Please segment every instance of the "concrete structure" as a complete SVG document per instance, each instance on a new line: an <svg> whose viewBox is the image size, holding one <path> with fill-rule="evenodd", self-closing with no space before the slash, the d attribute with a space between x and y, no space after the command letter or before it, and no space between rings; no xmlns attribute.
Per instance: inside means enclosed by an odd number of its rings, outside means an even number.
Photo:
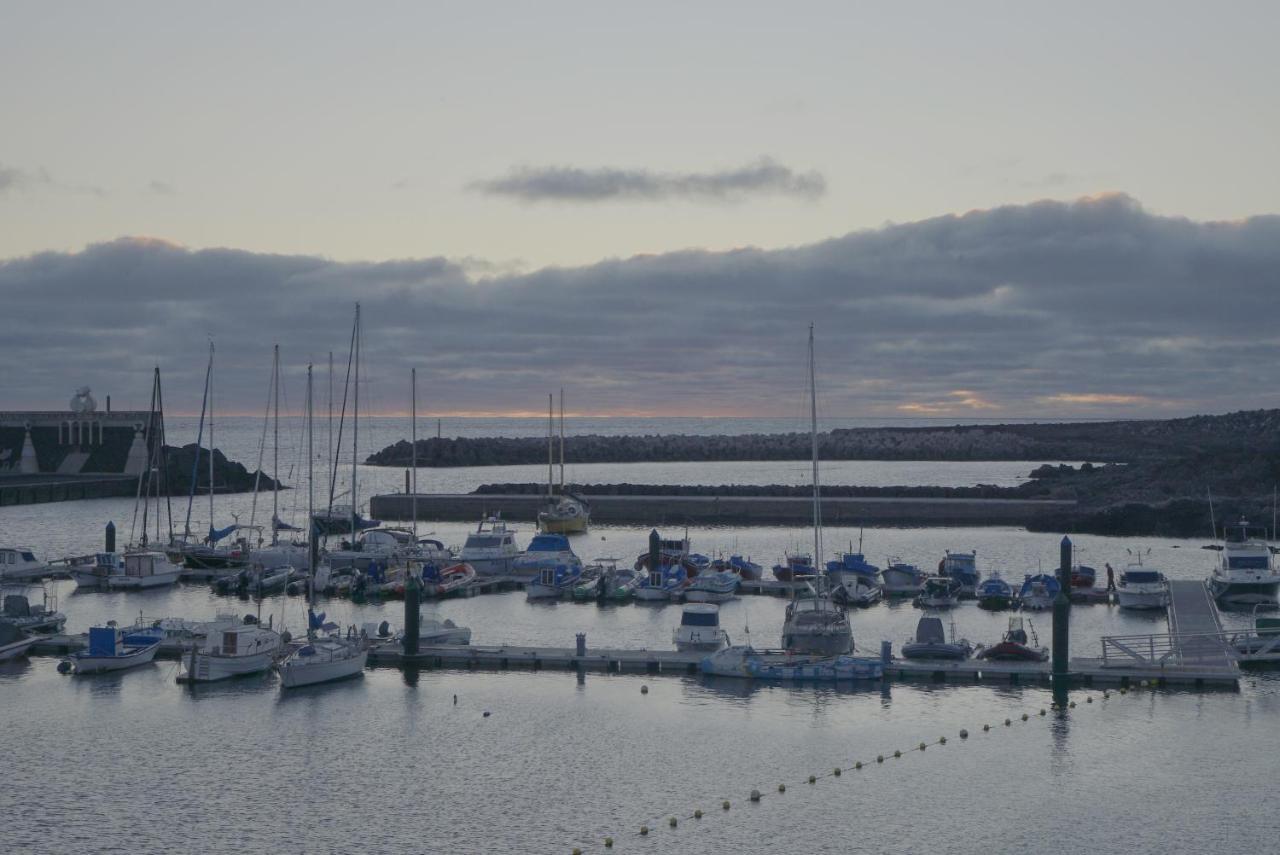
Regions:
<svg viewBox="0 0 1280 855"><path fill-rule="evenodd" d="M8 478L48 475L76 476L83 475L137 475L145 468L152 438L147 433L152 415L147 411L127 411L119 412L99 411L89 388L81 387L72 398L67 411L0 411L0 486Z"/></svg>

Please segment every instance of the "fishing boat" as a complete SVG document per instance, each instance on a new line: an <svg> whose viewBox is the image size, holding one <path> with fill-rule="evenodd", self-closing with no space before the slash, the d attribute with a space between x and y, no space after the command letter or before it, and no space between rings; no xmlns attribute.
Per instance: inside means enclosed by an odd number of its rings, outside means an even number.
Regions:
<svg viewBox="0 0 1280 855"><path fill-rule="evenodd" d="M548 432L548 488L546 503L537 516L539 529L546 534L573 534L587 531L590 520L590 504L583 498L567 491L565 487L565 441L564 390L560 389L559 449L559 490L557 494L554 482L554 443L555 437L553 407L553 399L549 395Z"/></svg>
<svg viewBox="0 0 1280 855"><path fill-rule="evenodd" d="M748 645L726 647L701 660L700 669L705 675L744 678L765 681L790 682L846 682L876 680L883 678L883 663L878 659L842 655L829 657L762 655Z"/></svg>
<svg viewBox="0 0 1280 855"><path fill-rule="evenodd" d="M915 600L915 604L919 607L929 609L951 608L958 604L960 599L961 584L956 578L939 576L933 576L926 579L924 587Z"/></svg>
<svg viewBox="0 0 1280 855"><path fill-rule="evenodd" d="M953 552L948 549L944 557L939 563L939 570L938 575L952 579L959 583L959 594L962 598L975 596L977 587L981 580L981 576L977 568L976 559L976 551L964 552Z"/></svg>
<svg viewBox="0 0 1280 855"><path fill-rule="evenodd" d="M700 572L685 589L685 600L694 603L724 603L734 598L741 581L741 577L728 570Z"/></svg>
<svg viewBox="0 0 1280 855"><path fill-rule="evenodd" d="M752 581L759 581L762 577L763 569L761 565L752 561L749 557L738 555L731 555L728 559L718 558L712 562L711 569L718 570L727 570L740 576L743 580Z"/></svg>
<svg viewBox="0 0 1280 855"><path fill-rule="evenodd" d="M845 581L832 590L832 598L838 603L845 606L855 606L863 608L873 605L883 599L883 589L881 585L860 574L852 574L846 577Z"/></svg>
<svg viewBox="0 0 1280 855"><path fill-rule="evenodd" d="M647 574L627 567L617 567L618 559L610 558L602 558L595 561L602 567L604 590L603 600L614 602L626 602L632 600L635 591Z"/></svg>
<svg viewBox="0 0 1280 855"><path fill-rule="evenodd" d="M919 619L914 639L902 645L903 656L909 659L965 660L971 655L973 647L968 641L955 639L955 626L952 622L952 640L948 642L941 617L926 613Z"/></svg>
<svg viewBox="0 0 1280 855"><path fill-rule="evenodd" d="M562 566L582 566L581 560L573 551L566 536L562 534L544 534L535 535L524 552L515 558L511 566L512 575L539 576L542 570Z"/></svg>
<svg viewBox="0 0 1280 855"><path fill-rule="evenodd" d="M686 536L680 539L665 539L659 538L658 544L659 560L662 564L679 564L683 566L687 575L691 576L696 574L698 568L690 559L690 540ZM650 553L646 551L638 556L634 565L637 570L650 570Z"/></svg>
<svg viewBox="0 0 1280 855"><path fill-rule="evenodd" d="M778 581L787 582L799 581L805 579L812 578L818 573L812 558L809 554L787 552L782 563L773 566L772 571L774 576Z"/></svg>
<svg viewBox="0 0 1280 855"><path fill-rule="evenodd" d="M26 654L29 648L39 640L36 636L27 634L14 624L0 620L0 662L20 657Z"/></svg>
<svg viewBox="0 0 1280 855"><path fill-rule="evenodd" d="M583 572L583 567L579 564L575 566L561 565L553 568L549 567L543 568L537 577L529 582L526 589L526 596L528 600L539 599L559 599L570 593L581 580Z"/></svg>
<svg viewBox="0 0 1280 855"><path fill-rule="evenodd" d="M1021 610L1041 611L1050 609L1061 587L1056 577L1049 574L1038 573L1033 575L1027 575L1019 591L1018 599Z"/></svg>
<svg viewBox="0 0 1280 855"><path fill-rule="evenodd" d="M673 641L678 651L715 651L727 646L729 642L728 634L719 625L719 606L710 603L695 602L686 604L682 608L680 626L673 631Z"/></svg>
<svg viewBox="0 0 1280 855"><path fill-rule="evenodd" d="M976 594L977 603L980 608L991 610L1001 610L1009 608L1012 604L1014 599L1014 593L1012 588L998 573L993 571L992 575L979 584Z"/></svg>
<svg viewBox="0 0 1280 855"><path fill-rule="evenodd" d="M1142 564L1140 557L1138 561L1127 566L1122 572L1116 591L1119 608L1139 610L1158 610L1167 608L1170 603L1171 595L1169 583L1164 574L1153 568Z"/></svg>
<svg viewBox="0 0 1280 855"><path fill-rule="evenodd" d="M1094 587L1096 583L1097 573L1097 569L1086 565L1077 564L1072 567L1070 581L1072 588L1089 589Z"/></svg>
<svg viewBox="0 0 1280 855"><path fill-rule="evenodd" d="M32 605L26 593L5 594L0 612L0 620L12 624L24 632L45 634L61 632L67 620L65 615L57 610L57 602L56 595L51 595L45 588L42 592L42 605Z"/></svg>
<svg viewBox="0 0 1280 855"><path fill-rule="evenodd" d="M123 670L153 662L162 640L158 635L145 633L129 634L118 627L90 627L87 649L70 654L58 664L59 673L90 674Z"/></svg>
<svg viewBox="0 0 1280 855"><path fill-rule="evenodd" d="M885 597L913 597L918 595L923 589L928 575L916 566L904 562L898 558L894 557L889 559L885 568L882 572L882 586Z"/></svg>
<svg viewBox="0 0 1280 855"><path fill-rule="evenodd" d="M124 570L123 556L116 552L102 552L89 557L73 561L68 567L68 575L77 584L77 591L86 590L106 589L110 586L108 580L111 575L123 574Z"/></svg>
<svg viewBox="0 0 1280 855"><path fill-rule="evenodd" d="M1042 662L1048 660L1049 652L1046 648L1040 647L1032 628L1030 641L1022 617L1009 617L1009 626L1000 643L983 649L977 654L978 658L1008 661L1031 661Z"/></svg>
<svg viewBox="0 0 1280 855"><path fill-rule="evenodd" d="M25 548L5 547L0 549L0 582L6 583L32 581L39 580L50 573L51 569L48 563L37 560L32 550Z"/></svg>
<svg viewBox="0 0 1280 855"><path fill-rule="evenodd" d="M422 592L426 596L443 597L458 593L475 583L478 577L476 570L469 564L462 562L441 568L435 562L428 562L421 567Z"/></svg>
<svg viewBox="0 0 1280 855"><path fill-rule="evenodd" d="M233 626L225 626L207 636L203 643L194 646L181 659L177 680L181 683L202 683L219 681L235 677L264 672L285 652L281 634L252 622Z"/></svg>
<svg viewBox="0 0 1280 855"><path fill-rule="evenodd" d="M430 618L419 620L419 643L426 646L441 645L468 645L472 635L470 628L459 626L450 619L440 620ZM364 623L364 634L370 638L389 638L388 628L385 621L380 624ZM404 637L402 632L394 637L394 643L402 645Z"/></svg>
<svg viewBox="0 0 1280 855"><path fill-rule="evenodd" d="M486 517L480 521L475 531L469 534L458 555L458 559L473 566L480 575L509 575L520 552L515 543L515 530L507 528L505 522L496 517Z"/></svg>
<svg viewBox="0 0 1280 855"><path fill-rule="evenodd" d="M688 574L682 562L672 564L664 564L658 568L642 573L632 592L634 599L641 601L668 601L679 598L688 582Z"/></svg>
<svg viewBox="0 0 1280 855"><path fill-rule="evenodd" d="M165 553L160 551L131 551L125 553L121 572L112 572L105 577L108 589L131 590L148 589L173 585L178 581L182 572L182 567L170 561Z"/></svg>
<svg viewBox="0 0 1280 855"><path fill-rule="evenodd" d="M1273 609L1277 604L1277 593L1280 589L1280 571L1276 568L1267 541L1252 536L1247 521L1242 519L1235 525L1225 530L1218 562L1209 578L1209 589L1214 598L1224 605L1239 606L1262 606Z"/></svg>
<svg viewBox="0 0 1280 855"><path fill-rule="evenodd" d="M852 543L849 551L842 553L837 560L831 560L826 563L826 572L833 585L838 586L861 579L878 586L880 582L880 568L868 562L861 551L852 551Z"/></svg>

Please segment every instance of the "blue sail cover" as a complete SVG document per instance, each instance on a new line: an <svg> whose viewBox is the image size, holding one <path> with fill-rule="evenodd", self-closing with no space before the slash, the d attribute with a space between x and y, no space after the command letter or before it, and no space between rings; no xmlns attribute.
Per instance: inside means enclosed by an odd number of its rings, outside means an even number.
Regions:
<svg viewBox="0 0 1280 855"><path fill-rule="evenodd" d="M309 625L312 630L318 630L322 628L324 624L326 613L322 612L318 614L309 609L308 612L308 619Z"/></svg>
<svg viewBox="0 0 1280 855"><path fill-rule="evenodd" d="M216 529L211 525L209 530L208 543L215 543L238 530L238 525L234 524L223 529Z"/></svg>
<svg viewBox="0 0 1280 855"><path fill-rule="evenodd" d="M300 527L294 526L283 521L277 516L273 516L273 529L276 531L292 531L294 532L303 530Z"/></svg>

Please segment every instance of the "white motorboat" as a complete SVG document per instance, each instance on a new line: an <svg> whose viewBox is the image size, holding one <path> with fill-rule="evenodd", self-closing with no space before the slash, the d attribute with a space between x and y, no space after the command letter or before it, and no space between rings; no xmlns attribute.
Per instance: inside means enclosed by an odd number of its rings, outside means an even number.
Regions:
<svg viewBox="0 0 1280 855"><path fill-rule="evenodd" d="M525 551L512 562L511 572L516 575L529 576L539 576L543 570L562 566L582 568L582 561L572 550L568 538L561 534L544 534L534 536Z"/></svg>
<svg viewBox="0 0 1280 855"><path fill-rule="evenodd" d="M123 670L151 663L163 639L158 633L130 634L116 627L90 627L87 648L69 655L59 663L58 669L61 673L90 674Z"/></svg>
<svg viewBox="0 0 1280 855"><path fill-rule="evenodd" d="M721 603L730 601L734 598L742 579L738 574L728 570L705 570L696 575L685 589L685 600L692 603Z"/></svg>
<svg viewBox="0 0 1280 855"><path fill-rule="evenodd" d="M961 584L957 579L940 576L933 576L926 580L924 588L915 600L915 604L921 608L934 609L951 608L959 603L961 588Z"/></svg>
<svg viewBox="0 0 1280 855"><path fill-rule="evenodd" d="M1052 608L1053 600L1062 588L1054 575L1039 573L1026 575L1018 596L1019 606L1022 610L1037 611L1044 611Z"/></svg>
<svg viewBox="0 0 1280 855"><path fill-rule="evenodd" d="M39 606L32 605L26 593L5 594L3 598L3 606L0 610L0 620L13 624L20 630L30 633L56 633L62 631L67 619L65 615L57 610L56 596L50 595L48 591L43 590L43 605Z"/></svg>
<svg viewBox="0 0 1280 855"><path fill-rule="evenodd" d="M353 542L344 540L340 549L326 551L326 556L332 566L352 566L360 570L367 570L372 562L384 567L397 562L419 557L419 547L411 530L394 527L382 527L365 531Z"/></svg>
<svg viewBox="0 0 1280 855"><path fill-rule="evenodd" d="M76 559L68 565L68 575L77 584L77 590L109 589L109 577L116 575L123 575L124 571L123 555L115 552L97 553L91 558Z"/></svg>
<svg viewBox="0 0 1280 855"><path fill-rule="evenodd" d="M908 564L895 556L888 560L886 568L882 572L882 588L885 596L894 597L917 596L923 589L928 575L915 565Z"/></svg>
<svg viewBox="0 0 1280 855"><path fill-rule="evenodd" d="M180 661L180 668L177 678L179 682L195 683L212 682L266 671L284 651L283 639L279 633L255 623L224 627L209 634L202 644L194 646Z"/></svg>
<svg viewBox="0 0 1280 855"><path fill-rule="evenodd" d="M183 568L169 560L164 552L158 551L125 552L123 559L123 572L109 574L106 578L108 589L133 590L161 587L175 584L180 577Z"/></svg>
<svg viewBox="0 0 1280 855"><path fill-rule="evenodd" d="M0 661L12 659L25 655L28 649L38 641L38 637L25 633L15 625L4 621L0 621Z"/></svg>
<svg viewBox="0 0 1280 855"><path fill-rule="evenodd" d="M681 625L673 631L673 641L678 651L715 651L729 645L728 633L719 626L719 607L715 604L694 602L684 605L681 616Z"/></svg>
<svg viewBox="0 0 1280 855"><path fill-rule="evenodd" d="M490 517L481 521L475 531L469 534L458 556L460 560L471 565L481 575L507 575L512 572L513 564L521 553L514 540L515 530L508 528L500 518Z"/></svg>
<svg viewBox="0 0 1280 855"><path fill-rule="evenodd" d="M51 569L48 563L37 560L32 550L24 548L16 548L6 547L0 549L0 581L7 582L18 582L39 580L50 573Z"/></svg>
<svg viewBox="0 0 1280 855"><path fill-rule="evenodd" d="M1224 605L1276 607L1277 593L1280 589L1280 571L1276 568L1267 541L1251 536L1248 521L1242 519L1226 531L1218 561L1209 579L1209 587L1214 598Z"/></svg>
<svg viewBox="0 0 1280 855"><path fill-rule="evenodd" d="M838 603L848 606L867 607L883 600L883 587L866 575L858 574L848 574L842 583L832 591L832 596Z"/></svg>
<svg viewBox="0 0 1280 855"><path fill-rule="evenodd" d="M419 628L419 642L423 645L466 645L471 642L471 628L459 626L450 619L441 620L425 618L420 621ZM386 637L381 625L364 624L364 633L370 637ZM399 642L403 639L403 633L396 637Z"/></svg>
<svg viewBox="0 0 1280 855"><path fill-rule="evenodd" d="M1160 571L1148 566L1144 566L1140 561L1129 565L1123 570L1116 590L1119 607L1127 609L1157 610L1168 608L1171 596L1168 580Z"/></svg>

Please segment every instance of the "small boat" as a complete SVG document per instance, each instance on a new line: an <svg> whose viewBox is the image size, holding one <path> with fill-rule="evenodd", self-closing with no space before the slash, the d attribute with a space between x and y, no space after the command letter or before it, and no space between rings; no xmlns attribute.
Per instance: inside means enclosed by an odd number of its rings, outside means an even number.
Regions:
<svg viewBox="0 0 1280 855"><path fill-rule="evenodd" d="M833 589L832 597L837 603L847 606L868 607L883 599L883 589L881 585L861 575L850 575L844 582Z"/></svg>
<svg viewBox="0 0 1280 855"><path fill-rule="evenodd" d="M1042 662L1048 660L1049 652L1046 648L1030 645L1022 617L1009 617L1009 626L1000 643L982 650L977 654L979 658L992 660L1015 661L1033 661ZM1039 640L1034 638L1034 629L1032 629L1032 639L1037 646Z"/></svg>
<svg viewBox="0 0 1280 855"><path fill-rule="evenodd" d="M537 578L529 582L526 591L526 599L558 599L571 592L576 585L582 580L583 567L579 564L575 566L563 565L552 568L543 568Z"/></svg>
<svg viewBox="0 0 1280 855"><path fill-rule="evenodd" d="M158 551L132 551L124 553L123 562L123 572L109 574L106 578L108 589L136 590L167 586L175 584L181 575L182 567L168 560L164 552Z"/></svg>
<svg viewBox="0 0 1280 855"><path fill-rule="evenodd" d="M273 630L254 623L245 623L234 626L224 626L209 634L201 644L195 646L181 658L177 680L181 683L197 683L212 682L267 671L284 651L284 644L281 635Z"/></svg>
<svg viewBox="0 0 1280 855"><path fill-rule="evenodd" d="M565 534L585 532L589 526L590 506L586 500L572 494L566 493L558 496L538 513L538 526L545 533Z"/></svg>
<svg viewBox="0 0 1280 855"><path fill-rule="evenodd" d="M1226 530L1218 562L1209 579L1210 592L1220 604L1234 606L1262 606L1269 609L1277 606L1277 593L1280 589L1280 572L1275 565L1266 541L1252 535L1247 520L1241 519L1239 523Z"/></svg>
<svg viewBox="0 0 1280 855"><path fill-rule="evenodd" d="M729 570L700 572L685 589L685 599L692 603L720 603L729 601L734 597L742 578Z"/></svg>
<svg viewBox="0 0 1280 855"><path fill-rule="evenodd" d="M1248 655L1256 655L1262 653L1280 653L1280 617L1259 615L1266 607L1254 607L1254 633L1243 633L1234 637L1233 646L1238 653Z"/></svg>
<svg viewBox="0 0 1280 855"><path fill-rule="evenodd" d="M1170 602L1171 594L1167 578L1156 569L1142 565L1140 560L1127 566L1122 572L1116 591L1119 608L1141 610L1158 610L1167 608Z"/></svg>
<svg viewBox="0 0 1280 855"><path fill-rule="evenodd" d="M952 623L952 640L948 643L941 618L936 615L926 614L919 619L915 637L912 641L903 644L902 649L903 656L909 659L927 659L960 660L966 659L971 655L973 647L967 640L955 640L955 627Z"/></svg>
<svg viewBox="0 0 1280 855"><path fill-rule="evenodd" d="M423 645L468 645L472 634L470 628L458 626L452 619L439 620L425 617L419 621L419 642ZM387 638L390 633L385 621L380 624L364 624L364 634L371 638ZM403 644L403 632L394 638L397 643Z"/></svg>
<svg viewBox="0 0 1280 855"><path fill-rule="evenodd" d="M660 539L658 543L659 547L659 561L665 565L681 564L688 578L696 575L700 569L709 566L710 560L704 556L692 554L690 550L690 540L685 537L680 539ZM637 570L650 570L650 555L647 550L638 556L634 565Z"/></svg>
<svg viewBox="0 0 1280 855"><path fill-rule="evenodd" d="M719 558L712 562L711 569L718 570L728 570L737 574L743 579L749 581L757 581L762 578L763 569L760 565L741 555L732 555L727 559Z"/></svg>
<svg viewBox="0 0 1280 855"><path fill-rule="evenodd" d="M688 581L687 571L682 563L666 564L657 569L645 572L641 575L638 583L633 590L633 596L636 600L647 601L669 601L680 596Z"/></svg>
<svg viewBox="0 0 1280 855"><path fill-rule="evenodd" d="M38 641L38 637L25 633L14 624L4 621L0 621L0 662L20 657L26 654L27 650Z"/></svg>
<svg viewBox="0 0 1280 855"><path fill-rule="evenodd" d="M36 581L51 573L51 569L48 563L37 560L32 550L24 548L5 547L0 549L0 580L7 583L16 582Z"/></svg>
<svg viewBox="0 0 1280 855"><path fill-rule="evenodd" d="M401 566L391 566L380 560L374 560L354 577L350 591L352 598L375 598L402 594L405 577L405 568Z"/></svg>
<svg viewBox="0 0 1280 855"><path fill-rule="evenodd" d="M604 566L603 573L605 592L604 597L605 601L620 602L626 602L632 600L635 591L647 574L630 568L616 566L617 559L597 559L598 563Z"/></svg>
<svg viewBox="0 0 1280 855"><path fill-rule="evenodd" d="M345 639L338 633L339 627L333 623L325 623L325 613L316 614L312 608L308 608L308 630L306 643L291 652L277 665L283 688L293 688L341 680L362 674L367 660L368 650L364 639L351 632Z"/></svg>
<svg viewBox="0 0 1280 855"><path fill-rule="evenodd" d="M577 585L575 585L571 592L572 599L577 602L586 602L602 600L605 596L607 583L605 574L606 568L599 563L584 566L582 574Z"/></svg>
<svg viewBox="0 0 1280 855"><path fill-rule="evenodd" d="M878 659L841 655L829 657L800 657L777 655L762 655L749 646L730 646L701 660L700 669L705 675L746 678L765 681L814 682L849 682L881 679L883 675L883 663Z"/></svg>
<svg viewBox="0 0 1280 855"><path fill-rule="evenodd" d="M728 634L719 626L719 606L710 603L695 602L684 605L681 616L681 625L673 632L673 641L678 651L715 651L727 646L729 642Z"/></svg>
<svg viewBox="0 0 1280 855"><path fill-rule="evenodd" d="M89 674L128 669L152 662L163 639L159 635L150 633L130 634L116 627L90 627L87 649L70 654L58 664L59 673Z"/></svg>
<svg viewBox="0 0 1280 855"><path fill-rule="evenodd" d="M873 585L879 586L881 573L880 568L867 562L863 553L850 551L841 554L840 559L826 562L826 571L833 584L837 587L863 579Z"/></svg>
<svg viewBox="0 0 1280 855"><path fill-rule="evenodd" d="M511 573L515 561L521 553L514 540L515 530L509 529L503 521L496 517L487 517L480 522L474 532L470 533L458 555L458 559L473 566L479 575L507 575Z"/></svg>
<svg viewBox="0 0 1280 855"><path fill-rule="evenodd" d="M917 597L915 603L918 607L930 609L952 608L959 603L961 587L959 580L951 577L933 576L927 578L923 589Z"/></svg>
<svg viewBox="0 0 1280 855"><path fill-rule="evenodd" d="M896 597L916 596L923 590L927 574L914 565L908 564L897 558L890 558L886 567L882 572L882 587L885 596Z"/></svg>
<svg viewBox="0 0 1280 855"><path fill-rule="evenodd" d="M358 572L352 566L335 567L326 561L321 561L320 566L313 572L313 582L316 592L328 595L345 593L350 591Z"/></svg>
<svg viewBox="0 0 1280 855"><path fill-rule="evenodd" d="M341 541L339 549L328 551L325 556L330 564L336 567L351 566L358 570L365 571L374 563L387 567L408 560L423 558L432 559L447 558L447 553L438 541L427 539L416 539L412 530L398 527L380 527L365 531L354 541Z"/></svg>
<svg viewBox="0 0 1280 855"><path fill-rule="evenodd" d="M847 616L843 608L827 593L807 584L804 590L797 590L786 608L782 633L782 647L796 653L828 657L850 653L853 648L853 636ZM825 580L819 578L818 582L821 586Z"/></svg>
<svg viewBox="0 0 1280 855"><path fill-rule="evenodd" d="M960 597L976 597L976 589L981 580L981 576L976 566L976 551L966 552L952 552L948 550L939 564L939 575L954 580L959 583L958 593Z"/></svg>
<svg viewBox="0 0 1280 855"><path fill-rule="evenodd" d="M566 536L562 534L544 534L534 535L525 551L513 560L511 570L512 575L539 576L542 570L562 566L582 566L581 560L573 551Z"/></svg>
<svg viewBox="0 0 1280 855"><path fill-rule="evenodd" d="M115 552L96 553L92 558L79 559L69 566L68 574L77 586L77 591L84 591L109 588L109 578L114 575L122 575L124 571L123 555Z"/></svg>
<svg viewBox="0 0 1280 855"><path fill-rule="evenodd" d="M1076 565L1072 568L1070 580L1071 587L1085 589L1093 588L1096 582L1097 572L1095 568L1085 565Z"/></svg>
<svg viewBox="0 0 1280 855"><path fill-rule="evenodd" d="M787 553L782 564L775 565L772 569L773 574L778 581L791 582L813 577L817 575L817 570L810 555L797 553Z"/></svg>
<svg viewBox="0 0 1280 855"><path fill-rule="evenodd" d="M424 596L444 597L460 592L475 583L478 577L475 569L464 561L441 569L433 561L423 565L421 575Z"/></svg>
<svg viewBox="0 0 1280 855"><path fill-rule="evenodd" d="M67 619L65 615L57 610L56 597L51 596L46 589L43 593L43 605L39 606L32 605L26 594L6 594L3 598L3 605L0 611L0 620L12 624L21 630L30 633L56 633L62 631Z"/></svg>
<svg viewBox="0 0 1280 855"><path fill-rule="evenodd" d="M1040 573L1026 576L1018 597L1020 608L1024 610L1041 611L1051 609L1054 599L1062 588L1054 575Z"/></svg>
<svg viewBox="0 0 1280 855"><path fill-rule="evenodd" d="M1001 610L1009 608L1013 604L1014 596L1012 587L1004 580L1000 576L998 572L994 572L979 584L976 594L977 603L980 608L991 610Z"/></svg>

